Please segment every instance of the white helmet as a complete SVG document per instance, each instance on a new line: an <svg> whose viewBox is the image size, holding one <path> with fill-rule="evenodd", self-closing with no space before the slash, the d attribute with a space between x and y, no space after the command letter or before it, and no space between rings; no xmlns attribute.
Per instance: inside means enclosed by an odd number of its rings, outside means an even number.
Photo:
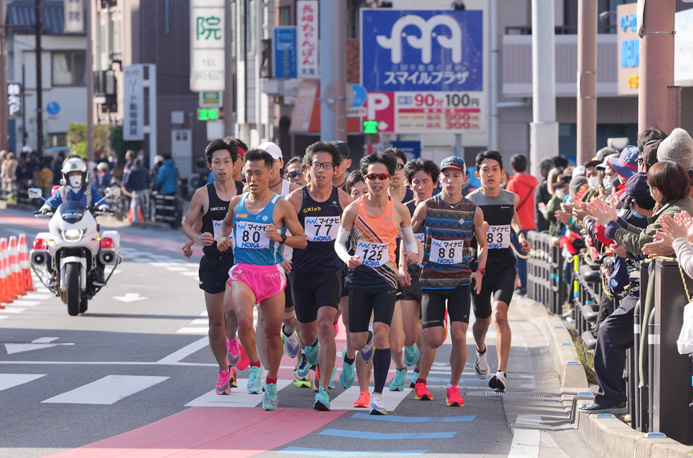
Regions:
<svg viewBox="0 0 693 458"><path fill-rule="evenodd" d="M62 173L64 184L70 187L75 191L77 191L81 188L85 187L88 183L87 170L87 166L83 159L75 155L70 155L63 163L61 171ZM80 172L80 175L76 175L69 177L68 175L74 172Z"/></svg>

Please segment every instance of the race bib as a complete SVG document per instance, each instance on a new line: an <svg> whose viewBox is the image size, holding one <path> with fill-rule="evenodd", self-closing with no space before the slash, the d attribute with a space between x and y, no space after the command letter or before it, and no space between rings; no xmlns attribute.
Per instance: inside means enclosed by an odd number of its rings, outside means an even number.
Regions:
<svg viewBox="0 0 693 458"><path fill-rule="evenodd" d="M360 257L360 259L363 265L369 267L379 267L384 265L389 261L388 244L384 243L374 243L359 241L355 251L355 255Z"/></svg>
<svg viewBox="0 0 693 458"><path fill-rule="evenodd" d="M495 225L489 227L487 231L487 239L488 249L499 249L506 248L506 249L510 247L510 239L511 229L510 225Z"/></svg>
<svg viewBox="0 0 693 458"><path fill-rule="evenodd" d="M239 248L256 249L264 249L269 248L269 243L270 241L265 234L265 230L268 226L268 224L241 222L236 224L237 237L235 240L235 246Z"/></svg>
<svg viewBox="0 0 693 458"><path fill-rule="evenodd" d="M440 240L432 238L431 243L429 257L429 262L440 264L462 264L463 260L464 246L464 240Z"/></svg>
<svg viewBox="0 0 693 458"><path fill-rule="evenodd" d="M414 234L417 240L423 244L425 241L425 233L418 233Z"/></svg>
<svg viewBox="0 0 693 458"><path fill-rule="evenodd" d="M221 227L222 221L213 220L213 235L215 240L218 238L220 229ZM233 239L233 231L231 231L231 232L228 236L228 238L231 242Z"/></svg>
<svg viewBox="0 0 693 458"><path fill-rule="evenodd" d="M340 223L340 216L335 216L325 217L322 216L318 217L305 217L305 234L308 241L315 242L331 242L337 239L336 238Z"/></svg>

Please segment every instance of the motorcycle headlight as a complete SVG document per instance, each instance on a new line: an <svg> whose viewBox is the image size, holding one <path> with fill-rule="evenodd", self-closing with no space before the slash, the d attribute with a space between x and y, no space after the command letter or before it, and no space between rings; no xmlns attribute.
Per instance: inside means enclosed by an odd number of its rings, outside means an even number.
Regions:
<svg viewBox="0 0 693 458"><path fill-rule="evenodd" d="M62 231L62 235L65 240L69 242L79 242L83 236L84 232L85 231L74 229L68 229L70 230L66 230Z"/></svg>

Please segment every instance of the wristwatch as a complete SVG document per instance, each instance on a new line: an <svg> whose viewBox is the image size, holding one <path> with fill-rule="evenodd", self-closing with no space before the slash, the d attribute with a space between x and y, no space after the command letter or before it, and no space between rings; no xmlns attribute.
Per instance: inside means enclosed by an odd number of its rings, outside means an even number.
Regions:
<svg viewBox="0 0 693 458"><path fill-rule="evenodd" d="M287 239L287 237L285 233L282 233L281 236L281 243L285 243Z"/></svg>

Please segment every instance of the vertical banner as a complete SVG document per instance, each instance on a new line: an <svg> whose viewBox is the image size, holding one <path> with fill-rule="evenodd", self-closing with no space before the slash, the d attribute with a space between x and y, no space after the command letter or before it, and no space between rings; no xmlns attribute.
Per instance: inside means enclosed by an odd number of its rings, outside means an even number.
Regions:
<svg viewBox="0 0 693 458"><path fill-rule="evenodd" d="M131 65L123 68L124 82L124 109L123 132L123 139L128 141L135 140L144 140L144 91L143 87L144 73L144 69L143 65Z"/></svg>
<svg viewBox="0 0 693 458"><path fill-rule="evenodd" d="M211 91L223 91L225 67L224 50L225 43L224 30L224 0L191 0L190 6L191 54L190 87L192 92Z"/></svg>
<svg viewBox="0 0 693 458"><path fill-rule="evenodd" d="M64 0L64 29L65 33L84 33L84 9L83 0Z"/></svg>
<svg viewBox="0 0 693 458"><path fill-rule="evenodd" d="M617 5L617 23L618 28L617 32L618 50L617 89L619 95L637 95L639 91L639 49L640 39L638 35L638 26L636 9L639 5L633 4Z"/></svg>
<svg viewBox="0 0 693 458"><path fill-rule="evenodd" d="M298 78L319 78L319 63L318 59L319 51L318 37L319 27L318 19L319 21L318 1L314 0L297 0L298 61Z"/></svg>

